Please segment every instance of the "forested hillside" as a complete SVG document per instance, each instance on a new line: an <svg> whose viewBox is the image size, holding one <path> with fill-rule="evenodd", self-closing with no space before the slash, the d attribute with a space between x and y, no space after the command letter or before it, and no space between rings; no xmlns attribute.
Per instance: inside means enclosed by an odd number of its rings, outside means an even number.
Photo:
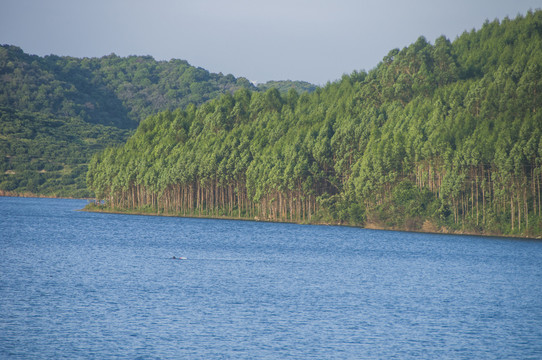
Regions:
<svg viewBox="0 0 542 360"><path fill-rule="evenodd" d="M28 195L42 194L63 197L88 197L92 194L88 190L85 182L88 163L93 154L107 147L124 143L128 135L128 131L114 127L87 123L76 117L57 118L49 114L43 114L12 110L8 108L0 107L0 156L0 193Z"/></svg>
<svg viewBox="0 0 542 360"><path fill-rule="evenodd" d="M131 56L123 58L113 54L99 58L85 58L61 57L53 55L42 57L26 54L19 47L4 45L0 47L0 105L11 109L51 114L57 116L78 117L87 122L115 126L121 128L136 128L140 120L160 111L183 108L189 104L201 104L225 92L243 88L256 89L248 80L228 75L210 73L204 69L195 67L182 60L158 61L149 56Z"/></svg>
<svg viewBox="0 0 542 360"><path fill-rule="evenodd" d="M291 89L293 89L300 93L306 92L311 93L316 90L317 86L307 82L301 81L293 81L288 80L284 81L270 81L261 84L257 84L258 91L266 91L272 88L276 88L280 93L284 95Z"/></svg>
<svg viewBox="0 0 542 360"><path fill-rule="evenodd" d="M306 222L329 222L414 230L454 231L541 236L542 125L542 11L535 11L511 20L486 22L479 31L466 32L452 42L441 36L432 45L422 37L408 47L391 50L374 69L368 72L356 72L307 95L291 90L283 97L275 88L262 93L242 89L204 104L160 113L144 120L125 146L109 148L92 159L87 177L88 185L110 209L183 215L226 216L266 220Z"/></svg>
<svg viewBox="0 0 542 360"><path fill-rule="evenodd" d="M110 145L124 143L130 134L145 117L169 109L183 108L190 104L201 104L226 92L232 92L241 88L256 89L248 80L230 75L215 74L193 66L182 60L158 61L149 56L132 56L124 58L113 54L100 58L79 58L52 56L41 57L24 53L22 49L15 46L3 45L0 49L0 192L29 193L49 195L82 197L91 195L84 184L87 165L92 155Z"/></svg>

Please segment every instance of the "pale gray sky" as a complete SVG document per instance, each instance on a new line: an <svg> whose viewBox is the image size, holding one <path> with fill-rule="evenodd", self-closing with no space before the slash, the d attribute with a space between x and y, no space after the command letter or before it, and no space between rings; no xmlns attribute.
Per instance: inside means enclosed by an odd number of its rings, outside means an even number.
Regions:
<svg viewBox="0 0 542 360"><path fill-rule="evenodd" d="M42 56L50 54L84 57L100 57L115 52L118 56L139 55L152 55L156 60L182 59L213 72L231 73L258 82L273 80L303 80L318 84L339 79L342 74L364 69L371 70L392 48L408 46L423 34L431 43L442 34L452 41L465 30L479 29L486 20L502 19L506 16L513 19L519 14L525 15L527 11L542 8L542 0L280 0L85 0L2 0L0 4L0 43L20 46L25 52Z"/></svg>

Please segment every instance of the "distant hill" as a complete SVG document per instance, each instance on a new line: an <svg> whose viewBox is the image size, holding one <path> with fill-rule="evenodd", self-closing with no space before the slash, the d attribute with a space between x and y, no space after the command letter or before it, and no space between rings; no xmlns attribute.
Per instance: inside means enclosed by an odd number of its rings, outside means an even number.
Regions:
<svg viewBox="0 0 542 360"><path fill-rule="evenodd" d="M281 94L286 94L290 89L294 89L299 93L308 92L306 93L311 93L316 90L317 86L307 82L303 81L297 81L286 80L282 81L270 81L261 84L257 84L258 90L262 91L266 91L272 88L276 88Z"/></svg>
<svg viewBox="0 0 542 360"><path fill-rule="evenodd" d="M83 120L92 123L115 126L121 128L135 128L140 120L160 111L183 108L190 104L198 105L225 92L232 92L240 88L256 89L246 78L235 78L232 74L227 75L211 73L204 69L192 66L184 60L156 61L151 56L138 56L120 57L114 54L98 58L85 58L61 57L53 55L42 57L27 54L21 49L15 46L3 45L0 49L0 105L13 109L67 117L78 117Z"/></svg>
<svg viewBox="0 0 542 360"><path fill-rule="evenodd" d="M106 147L124 143L133 129L145 118L160 111L184 108L191 104L199 105L224 93L229 93L241 88L257 90L247 79L227 75L211 73L204 69L192 66L184 60L158 61L149 56L137 56L121 57L113 54L99 58L83 58L63 57L52 55L43 57L27 54L17 46L1 45L0 50L0 192L29 193L48 195L84 197L90 195L85 186L85 175L89 159L96 152Z"/></svg>

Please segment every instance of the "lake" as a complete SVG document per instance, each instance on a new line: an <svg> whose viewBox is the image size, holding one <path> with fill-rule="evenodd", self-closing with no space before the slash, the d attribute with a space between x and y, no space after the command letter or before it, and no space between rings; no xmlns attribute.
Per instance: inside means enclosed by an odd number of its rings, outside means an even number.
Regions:
<svg viewBox="0 0 542 360"><path fill-rule="evenodd" d="M83 200L6 198L0 198L0 358L14 359L358 359L365 358L390 359L542 359L542 241L393 232L344 227L89 213L75 211L87 205Z"/></svg>

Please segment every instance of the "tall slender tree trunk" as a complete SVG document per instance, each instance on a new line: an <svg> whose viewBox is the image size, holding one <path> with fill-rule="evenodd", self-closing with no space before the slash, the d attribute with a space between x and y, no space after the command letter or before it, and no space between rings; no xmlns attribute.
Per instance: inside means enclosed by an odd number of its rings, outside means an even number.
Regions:
<svg viewBox="0 0 542 360"><path fill-rule="evenodd" d="M524 211L524 215L526 226L526 230L528 233L529 227L528 211L527 194L527 188L525 185L523 195Z"/></svg>
<svg viewBox="0 0 542 360"><path fill-rule="evenodd" d="M510 214L512 214L512 231L514 231L514 216L515 212L514 207L514 197L511 193L510 198Z"/></svg>
<svg viewBox="0 0 542 360"><path fill-rule="evenodd" d="M521 209L520 194L518 190L517 196L517 200L518 216L518 229L521 233Z"/></svg>
<svg viewBox="0 0 542 360"><path fill-rule="evenodd" d="M542 170L539 175L538 177L537 175L538 191L538 215L541 216L541 199L540 182L540 178L542 178Z"/></svg>
<svg viewBox="0 0 542 360"><path fill-rule="evenodd" d="M478 175L476 170L476 221L477 227L479 224L479 197L478 180Z"/></svg>
<svg viewBox="0 0 542 360"><path fill-rule="evenodd" d="M311 212L311 195L309 195L308 204L308 217L310 223L311 221L311 217L312 219Z"/></svg>

